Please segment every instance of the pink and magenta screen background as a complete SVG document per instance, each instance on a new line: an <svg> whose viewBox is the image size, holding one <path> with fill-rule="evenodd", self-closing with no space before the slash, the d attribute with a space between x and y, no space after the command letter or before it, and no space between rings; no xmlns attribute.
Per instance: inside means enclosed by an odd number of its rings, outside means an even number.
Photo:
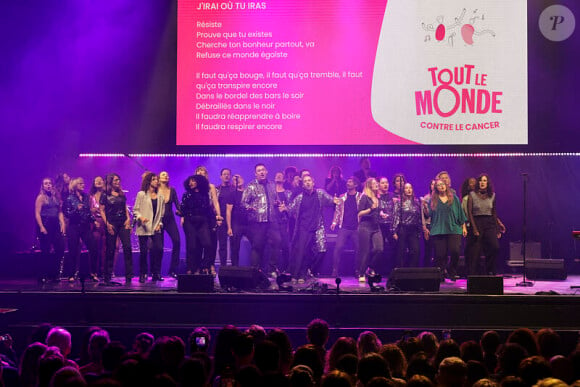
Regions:
<svg viewBox="0 0 580 387"><path fill-rule="evenodd" d="M387 0L366 2L342 1L291 2L269 1L266 10L196 10L199 1L178 1L177 111L176 115L177 145L259 145L264 144L287 145L408 144L412 142L390 133L376 124L371 115L371 85L376 49ZM276 102L275 110L258 110L254 112L285 113L300 113L300 120L272 120L271 123L283 123L283 130L245 131L221 130L195 131L196 102L218 103L196 99L195 73L216 73L325 72L344 72L363 73L363 78L317 79L268 79L263 82L278 82L278 92L303 92L303 99L255 99L250 102L261 103ZM278 49L289 53L287 58L261 59L194 59L198 32L232 32L237 30L246 32L259 31L272 32L272 39L245 39L249 41L314 41L315 48L292 49ZM196 29L196 21L218 21L222 23L222 29ZM234 51L275 51L275 49L242 49ZM200 50L214 52L233 51L228 49ZM224 120L219 123L240 123L240 121ZM207 113L227 113L231 111L212 111ZM236 113L248 113L248 110L235 110ZM203 41L225 41L207 39ZM231 41L243 41L238 38Z"/></svg>

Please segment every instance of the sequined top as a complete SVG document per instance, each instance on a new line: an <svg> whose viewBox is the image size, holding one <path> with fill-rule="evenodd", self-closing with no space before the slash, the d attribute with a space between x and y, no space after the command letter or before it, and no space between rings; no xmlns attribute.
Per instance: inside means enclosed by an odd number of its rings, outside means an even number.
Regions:
<svg viewBox="0 0 580 387"><path fill-rule="evenodd" d="M404 199L401 209L400 200L395 203L394 213L393 232L396 233L402 225L404 227L409 227L416 228L417 232L420 232L422 229L422 225L421 212L422 210L420 202L416 199Z"/></svg>
<svg viewBox="0 0 580 387"><path fill-rule="evenodd" d="M100 203L97 201L95 196L93 195L91 195L89 200L91 209L94 217L96 218L94 219L101 219L100 207Z"/></svg>
<svg viewBox="0 0 580 387"><path fill-rule="evenodd" d="M471 212L473 216L492 216L494 207L495 193L492 194L491 197L487 197L483 198L475 192L471 192L470 196L472 204L470 208Z"/></svg>
<svg viewBox="0 0 580 387"><path fill-rule="evenodd" d="M119 195L117 196L103 192L100 199L100 204L105 206L105 211L106 219L108 223L117 225L122 224L127 220L127 200L125 195Z"/></svg>
<svg viewBox="0 0 580 387"><path fill-rule="evenodd" d="M392 225L394 220L394 214L395 200L392 194L389 191L388 193L379 195L379 211L380 211L387 215L386 219L379 215L379 223L384 224Z"/></svg>
<svg viewBox="0 0 580 387"><path fill-rule="evenodd" d="M81 193L81 198L75 193L69 194L64 203L64 214L69 220L70 224L75 225L87 225L96 220L90 210L90 204L89 197L86 193Z"/></svg>
<svg viewBox="0 0 580 387"><path fill-rule="evenodd" d="M180 206L180 212L185 218L190 220L194 218L201 218L205 217L209 220L213 215L213 210L210 204L210 200L207 194L196 191L192 191L188 190L183 194Z"/></svg>
<svg viewBox="0 0 580 387"><path fill-rule="evenodd" d="M241 203L248 212L248 220L261 223L266 222L278 221L278 212L276 208L277 195L274 183L266 181L263 184L256 179L248 184L243 193Z"/></svg>

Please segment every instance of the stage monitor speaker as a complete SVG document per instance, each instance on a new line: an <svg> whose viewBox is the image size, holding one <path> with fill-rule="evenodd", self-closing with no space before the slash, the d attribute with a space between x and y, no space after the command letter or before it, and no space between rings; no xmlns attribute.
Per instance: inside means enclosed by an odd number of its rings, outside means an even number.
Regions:
<svg viewBox="0 0 580 387"><path fill-rule="evenodd" d="M473 275L468 277L467 282L467 290L469 294L480 294L499 295L503 294L503 276L474 275Z"/></svg>
<svg viewBox="0 0 580 387"><path fill-rule="evenodd" d="M224 267L220 267L218 276L220 285L222 289L233 288L240 290L252 290L258 288L269 288L270 283L267 277L257 268L249 267L226 266Z"/></svg>
<svg viewBox="0 0 580 387"><path fill-rule="evenodd" d="M203 293L208 293L214 291L214 276L207 274L186 274L182 275L178 275L177 282L177 292Z"/></svg>
<svg viewBox="0 0 580 387"><path fill-rule="evenodd" d="M526 259L526 277L533 280L565 280L567 277L567 273L563 259Z"/></svg>
<svg viewBox="0 0 580 387"><path fill-rule="evenodd" d="M537 242L527 241L526 244L526 260L529 258L541 258L541 243ZM510 250L510 255L509 259L515 261L523 259L523 255L522 242L509 242Z"/></svg>
<svg viewBox="0 0 580 387"><path fill-rule="evenodd" d="M423 268L417 267L415 268L395 268L391 273L388 280L387 287L392 290L411 291L439 291L441 279L441 272L439 268L435 267Z"/></svg>

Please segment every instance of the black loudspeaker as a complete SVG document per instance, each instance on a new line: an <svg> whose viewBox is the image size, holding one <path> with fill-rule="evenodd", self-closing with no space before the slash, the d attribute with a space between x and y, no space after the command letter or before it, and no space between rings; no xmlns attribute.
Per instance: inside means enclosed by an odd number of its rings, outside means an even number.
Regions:
<svg viewBox="0 0 580 387"><path fill-rule="evenodd" d="M533 280L565 280L567 277L567 273L563 259L526 259L526 277Z"/></svg>
<svg viewBox="0 0 580 387"><path fill-rule="evenodd" d="M269 288L270 283L267 277L257 268L249 267L226 266L224 267L220 267L218 276L220 285L222 289L233 288L240 290L252 290L258 288Z"/></svg>
<svg viewBox="0 0 580 387"><path fill-rule="evenodd" d="M207 274L186 274L184 275L178 275L177 282L177 291L180 292L203 293L214 292L214 276Z"/></svg>
<svg viewBox="0 0 580 387"><path fill-rule="evenodd" d="M415 268L395 268L391 273L388 280L387 287L392 290L411 291L439 291L441 279L441 272L439 268L435 267L423 268L417 267Z"/></svg>
<svg viewBox="0 0 580 387"><path fill-rule="evenodd" d="M526 260L530 258L541 258L541 242L526 241ZM521 242L509 242L510 250L510 260L523 260L523 251Z"/></svg>
<svg viewBox="0 0 580 387"><path fill-rule="evenodd" d="M480 294L499 295L503 295L503 277L501 276L474 275L472 276L468 276L467 285L467 290L469 294Z"/></svg>

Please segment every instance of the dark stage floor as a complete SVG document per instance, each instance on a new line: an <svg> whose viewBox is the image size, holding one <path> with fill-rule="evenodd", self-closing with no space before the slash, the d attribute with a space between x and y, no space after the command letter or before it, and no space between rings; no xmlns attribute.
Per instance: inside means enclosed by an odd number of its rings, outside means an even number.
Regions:
<svg viewBox="0 0 580 387"><path fill-rule="evenodd" d="M507 295L535 295L539 293L551 293L555 295L580 295L580 283L580 275L571 275L565 280L528 280L533 285L526 287L516 285L522 282L523 278L521 274L516 275L503 275L503 292ZM150 293L177 293L177 280L166 276L162 282L152 282L150 276L145 284L139 283L137 278L133 278L131 285L126 285L124 277L115 277L116 286L107 286L103 283L85 282L84 291L91 293L95 292ZM43 292L74 293L83 291L80 281L70 282L66 280L44 284L32 279L0 279L0 292ZM296 283L290 283L294 289L293 293L304 294L336 293L336 287L335 278L323 277L325 278L311 279L302 284ZM437 294L442 295L467 293L467 279L462 278L455 281L447 279L440 284L439 292L420 292L414 291L406 292L381 290L380 294ZM360 282L352 277L341 277L340 293L349 294L364 294L371 293L370 288L367 282ZM288 292L279 292L275 281L271 280L271 288L252 291L243 291L244 294L284 294ZM215 277L214 282L214 292L218 294L228 292L220 287L219 279ZM385 280L376 285L385 287Z"/></svg>
<svg viewBox="0 0 580 387"><path fill-rule="evenodd" d="M221 289L216 278L215 292L201 293L176 292L176 280L168 277L162 282L139 284L135 278L131 285L105 286L87 282L83 293L80 282L71 283L64 281L43 286L32 280L0 280L0 309L14 312L0 313L0 325L27 326L45 322L67 326L84 326L95 325L138 328L163 327L171 328L201 325L217 327L230 323L240 326L248 326L255 323L266 326L303 327L314 317L325 318L333 327L350 328L396 329L410 328L415 329L511 329L522 326L534 328L549 327L562 330L578 330L580 323L580 298L572 287L580 284L580 276L570 276L564 281L535 281L531 287L515 286L522 280L521 276L504 277L503 295L484 295L467 293L467 280L445 281L436 292L411 291L403 292L370 292L368 285L351 278L343 278L338 296L334 278L322 278L295 285L292 292L279 292L273 282L270 289L256 291L228 292Z"/></svg>

